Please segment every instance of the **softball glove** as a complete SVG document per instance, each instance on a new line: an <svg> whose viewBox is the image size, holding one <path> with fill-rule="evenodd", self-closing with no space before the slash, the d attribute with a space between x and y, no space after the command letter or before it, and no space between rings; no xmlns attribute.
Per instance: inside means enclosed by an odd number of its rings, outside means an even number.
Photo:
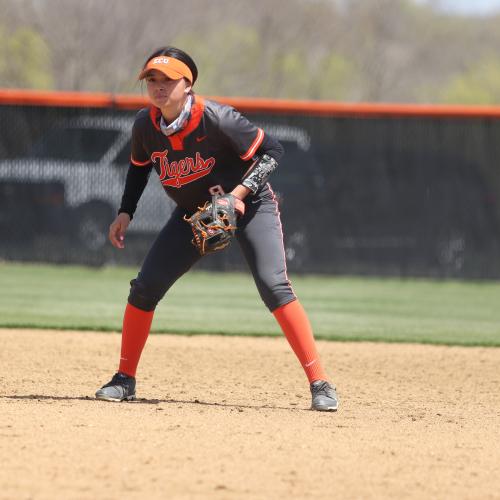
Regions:
<svg viewBox="0 0 500 500"><path fill-rule="evenodd" d="M212 195L212 202L206 202L204 206L199 208L191 217L184 216L184 220L190 224L194 236L192 242L202 256L226 248L229 244L236 231L237 213L235 206L238 201L232 194L226 194L222 196Z"/></svg>

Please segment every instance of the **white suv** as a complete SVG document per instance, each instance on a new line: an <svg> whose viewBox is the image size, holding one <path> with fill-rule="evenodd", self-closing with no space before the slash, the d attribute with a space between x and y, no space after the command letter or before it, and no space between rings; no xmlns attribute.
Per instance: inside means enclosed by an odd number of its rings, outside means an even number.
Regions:
<svg viewBox="0 0 500 500"><path fill-rule="evenodd" d="M37 217L49 206L54 216L55 193L58 193L59 210L64 211L64 217L53 217L52 234L64 230L73 234L84 248L93 252L100 251L106 243L108 228L120 204L130 157L130 140L133 118L120 118L108 116L85 116L58 123L51 129L21 158L0 161L0 188L2 193L11 192L11 198L19 193L27 194L26 186L33 186L32 192L38 190L52 193L51 199L40 200L34 205L30 199L18 200L19 204L26 203L32 207L32 226L29 230L37 231ZM159 182L149 182L146 191L140 202L138 211L130 227L130 232L150 232L160 230L174 206L165 194ZM7 225L6 214L12 225L16 225L16 208L4 215L3 226ZM50 224L43 227L49 231ZM61 219L67 224L60 224ZM50 191L46 186L52 186Z"/></svg>

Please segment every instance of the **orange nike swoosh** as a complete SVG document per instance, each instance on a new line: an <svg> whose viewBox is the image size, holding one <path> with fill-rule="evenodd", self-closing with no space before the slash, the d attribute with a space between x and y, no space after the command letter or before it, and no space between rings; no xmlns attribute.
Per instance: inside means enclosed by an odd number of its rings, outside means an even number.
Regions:
<svg viewBox="0 0 500 500"><path fill-rule="evenodd" d="M201 142L205 139L206 139L207 136L205 135L206 136L198 137L196 138L196 142Z"/></svg>

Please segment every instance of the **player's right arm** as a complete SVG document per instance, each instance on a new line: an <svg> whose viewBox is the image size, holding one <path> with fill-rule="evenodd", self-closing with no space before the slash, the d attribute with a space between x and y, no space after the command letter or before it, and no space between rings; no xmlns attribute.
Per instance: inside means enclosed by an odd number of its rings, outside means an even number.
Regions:
<svg viewBox="0 0 500 500"><path fill-rule="evenodd" d="M131 151L131 158L120 207L117 216L110 226L109 231L109 239L113 246L120 249L124 248L124 242L125 234L135 212L139 200L147 184L152 168L152 164L144 148L141 130L143 125L142 110L134 123L132 132Z"/></svg>

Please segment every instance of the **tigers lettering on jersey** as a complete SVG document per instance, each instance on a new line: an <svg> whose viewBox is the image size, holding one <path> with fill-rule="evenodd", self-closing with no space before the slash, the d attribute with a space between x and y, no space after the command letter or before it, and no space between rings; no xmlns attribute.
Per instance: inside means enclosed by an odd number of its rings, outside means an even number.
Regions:
<svg viewBox="0 0 500 500"><path fill-rule="evenodd" d="M159 174L159 179L163 185L177 188L201 178L209 174L212 170L216 162L214 156L207 159L203 159L200 153L196 152L195 158L188 156L177 161L169 161L167 157L168 149L160 152L152 152L151 159L153 163L159 162L160 169Z"/></svg>

